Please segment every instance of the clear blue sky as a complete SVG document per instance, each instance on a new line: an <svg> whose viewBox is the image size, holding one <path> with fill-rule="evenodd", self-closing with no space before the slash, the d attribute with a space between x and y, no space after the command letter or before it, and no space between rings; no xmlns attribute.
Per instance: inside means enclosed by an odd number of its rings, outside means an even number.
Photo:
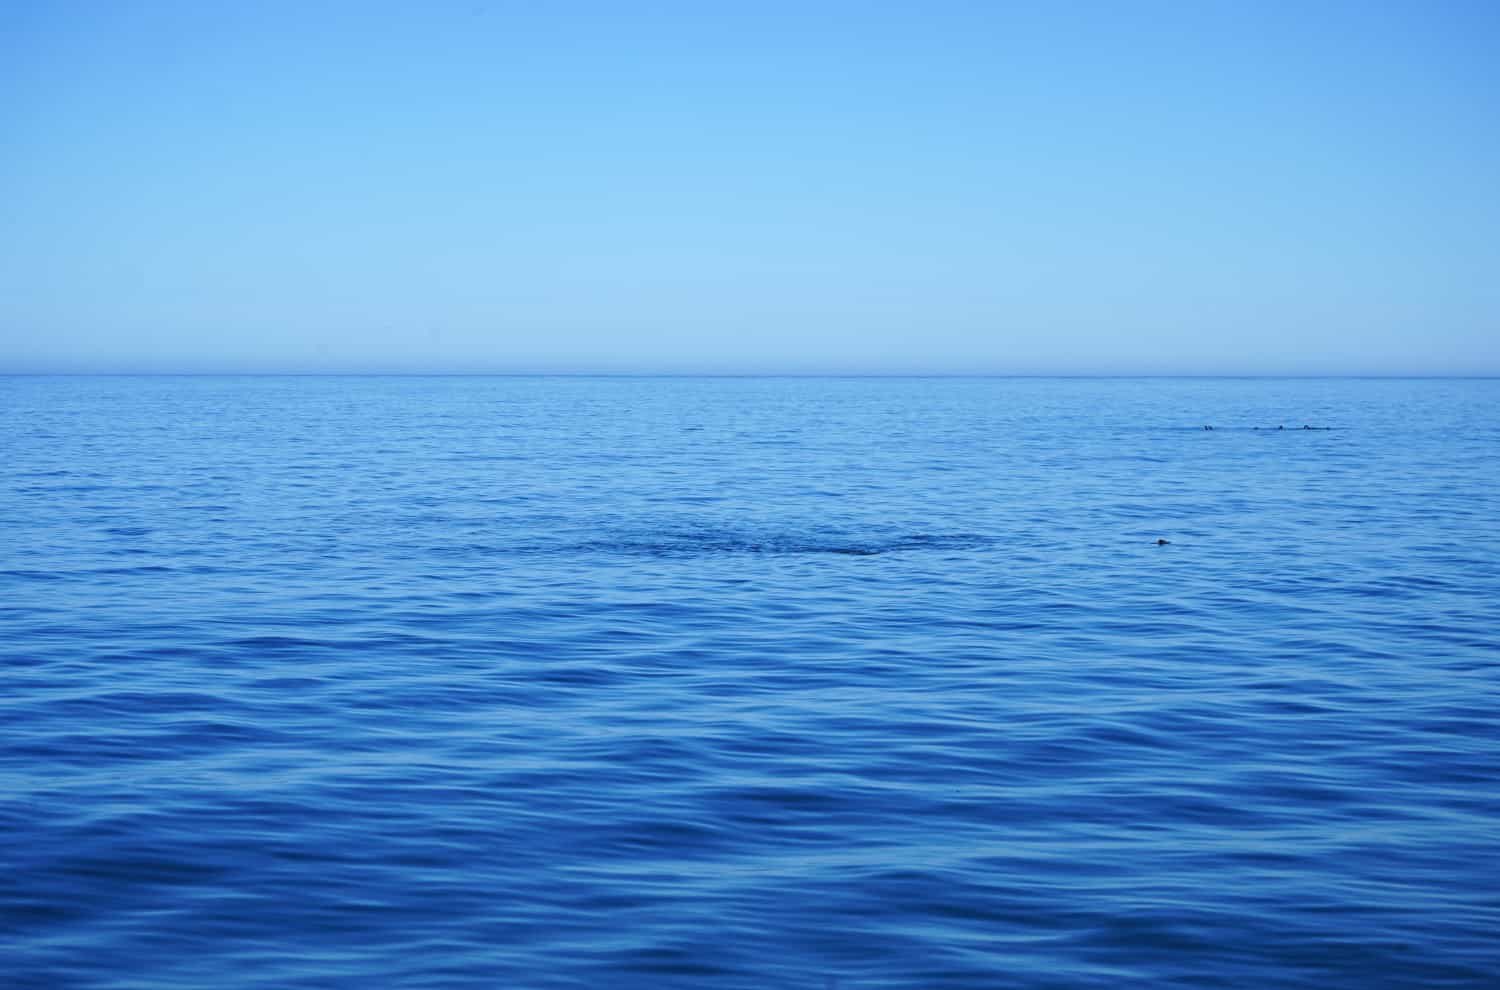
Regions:
<svg viewBox="0 0 1500 990"><path fill-rule="evenodd" d="M1492 2L824 3L200 2L9 0L0 18L0 370L809 371L1063 373L1500 373L1500 5Z"/></svg>

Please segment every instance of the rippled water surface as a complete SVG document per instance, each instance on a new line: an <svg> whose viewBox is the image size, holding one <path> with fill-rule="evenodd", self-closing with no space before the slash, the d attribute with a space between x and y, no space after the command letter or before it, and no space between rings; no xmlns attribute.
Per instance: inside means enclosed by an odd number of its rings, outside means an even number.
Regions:
<svg viewBox="0 0 1500 990"><path fill-rule="evenodd" d="M521 988L1482 987L1500 982L1500 381L395 378L9 378L0 386L0 986L23 988Z"/></svg>

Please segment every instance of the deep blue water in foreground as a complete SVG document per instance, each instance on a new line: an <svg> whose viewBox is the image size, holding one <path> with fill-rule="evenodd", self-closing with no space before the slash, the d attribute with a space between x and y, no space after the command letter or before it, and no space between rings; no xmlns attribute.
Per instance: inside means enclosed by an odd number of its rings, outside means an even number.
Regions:
<svg viewBox="0 0 1500 990"><path fill-rule="evenodd" d="M569 988L1496 987L1500 968L1500 380L165 378L0 378L0 984L8 988Z"/></svg>

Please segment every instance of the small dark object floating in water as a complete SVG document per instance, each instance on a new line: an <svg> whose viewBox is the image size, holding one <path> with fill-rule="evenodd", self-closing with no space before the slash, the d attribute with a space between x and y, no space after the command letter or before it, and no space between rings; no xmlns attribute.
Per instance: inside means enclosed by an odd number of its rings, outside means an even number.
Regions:
<svg viewBox="0 0 1500 990"><path fill-rule="evenodd" d="M1170 541L1163 538L1158 538L1155 545L1161 546L1165 545L1169 545Z"/></svg>
<svg viewBox="0 0 1500 990"><path fill-rule="evenodd" d="M1202 430L1208 431L1212 431L1214 428L1210 425L1204 425Z"/></svg>

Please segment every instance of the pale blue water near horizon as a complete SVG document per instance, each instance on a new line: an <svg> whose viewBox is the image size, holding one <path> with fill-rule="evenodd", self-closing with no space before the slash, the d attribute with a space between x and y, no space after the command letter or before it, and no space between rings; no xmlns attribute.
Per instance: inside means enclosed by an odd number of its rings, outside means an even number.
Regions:
<svg viewBox="0 0 1500 990"><path fill-rule="evenodd" d="M15 377L1 379L0 620L0 986L23 988L663 988L1482 987L1500 981L1500 380L591 378Z"/></svg>

